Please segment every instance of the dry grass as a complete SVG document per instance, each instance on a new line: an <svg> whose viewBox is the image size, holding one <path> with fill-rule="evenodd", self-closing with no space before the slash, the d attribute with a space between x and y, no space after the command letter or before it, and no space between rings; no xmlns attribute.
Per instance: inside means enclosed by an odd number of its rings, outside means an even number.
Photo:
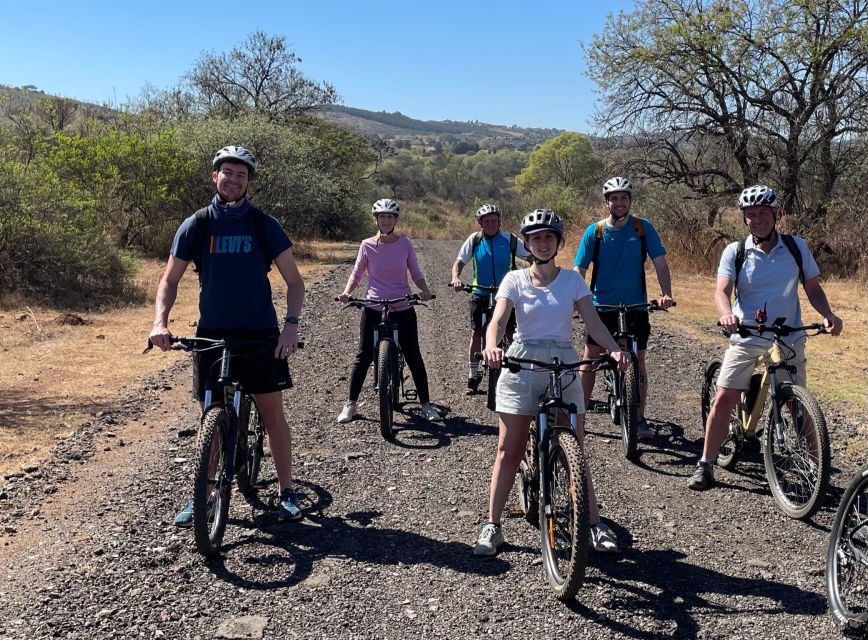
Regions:
<svg viewBox="0 0 868 640"><path fill-rule="evenodd" d="M148 304L82 315L88 324L77 326L56 325L52 322L60 313L50 308L8 306L0 310L0 386L5 391L0 400L0 473L41 458L54 440L65 435L76 425L101 410L109 408L126 392L139 386L144 378L187 356L180 352L140 354L146 345L153 314L153 299L165 265L154 261L145 261L136 281L148 292ZM307 282L313 282L334 265L355 255L357 245L345 243L316 243L302 247L301 254L317 256L315 261L299 260L299 266ZM171 315L171 327L175 334L191 334L197 317L197 281L191 271L181 282L178 298ZM272 268L271 276L276 296L282 296L284 290L278 271Z"/></svg>

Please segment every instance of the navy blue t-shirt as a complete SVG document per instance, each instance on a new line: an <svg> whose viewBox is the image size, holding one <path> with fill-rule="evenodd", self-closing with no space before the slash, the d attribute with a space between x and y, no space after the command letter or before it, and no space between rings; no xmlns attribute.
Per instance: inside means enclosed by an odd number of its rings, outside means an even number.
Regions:
<svg viewBox="0 0 868 640"><path fill-rule="evenodd" d="M200 261L199 318L198 326L203 329L222 330L267 330L277 326L277 317L272 301L271 289L262 257L263 248L257 246L257 239L248 201L236 209L219 205L215 199L209 207L210 224L209 235L205 241ZM170 255L182 260L191 261L194 256L194 235L192 230L195 213L183 221L176 233ZM264 215L268 247L264 249L272 260L292 245L278 221L270 215Z"/></svg>

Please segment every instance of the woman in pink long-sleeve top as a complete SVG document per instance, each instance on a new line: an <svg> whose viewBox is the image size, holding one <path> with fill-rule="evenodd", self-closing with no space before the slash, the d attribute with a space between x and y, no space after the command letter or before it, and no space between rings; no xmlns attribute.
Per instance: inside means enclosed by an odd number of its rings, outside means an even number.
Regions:
<svg viewBox="0 0 868 640"><path fill-rule="evenodd" d="M346 302L367 271L368 285L366 297L384 299L397 298L412 294L407 277L408 272L420 290L420 298L424 301L430 300L432 296L419 267L413 246L409 239L394 232L400 210L398 203L390 199L380 199L372 207L372 215L378 230L377 234L361 243L353 271L350 275L343 293L339 297L342 302ZM439 413L430 403L427 374L419 347L416 313L412 305L391 307L390 317L398 329L400 347L406 363L412 374L423 413L428 420L442 419ZM357 414L357 402L366 376L374 357L374 330L380 319L380 308L363 308L360 323L359 348L350 377L349 398L336 420L340 423L350 422Z"/></svg>

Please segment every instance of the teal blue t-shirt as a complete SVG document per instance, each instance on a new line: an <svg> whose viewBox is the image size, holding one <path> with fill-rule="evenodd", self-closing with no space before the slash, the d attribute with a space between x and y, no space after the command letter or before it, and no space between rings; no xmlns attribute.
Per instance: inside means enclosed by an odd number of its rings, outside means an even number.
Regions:
<svg viewBox="0 0 868 640"><path fill-rule="evenodd" d="M268 248L257 247L257 238L249 211L249 202L237 208L223 207L212 201L209 211L210 220L209 235L202 250L200 271L199 308L198 328L216 330L267 330L278 326L270 285L261 255L264 250L272 260L292 245L278 221L269 215L264 215ZM176 233L170 254L184 261L192 261L195 243L192 230L195 214L183 221Z"/></svg>
<svg viewBox="0 0 868 640"><path fill-rule="evenodd" d="M593 300L595 305L639 304L647 302L647 297L643 294L642 285L641 243L630 216L623 227L617 228L606 225L601 240L598 263L592 267L600 270L596 279ZM588 226L582 238L573 264L582 269L589 269L594 253L596 223ZM648 220L640 218L644 231L648 257L652 260L665 254L666 252L654 227Z"/></svg>

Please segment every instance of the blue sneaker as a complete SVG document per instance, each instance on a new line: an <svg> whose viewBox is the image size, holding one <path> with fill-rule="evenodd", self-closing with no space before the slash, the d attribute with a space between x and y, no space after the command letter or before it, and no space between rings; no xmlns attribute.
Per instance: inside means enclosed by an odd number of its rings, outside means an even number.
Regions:
<svg viewBox="0 0 868 640"><path fill-rule="evenodd" d="M193 513L193 500L191 500L175 515L173 523L176 527L187 528L192 527Z"/></svg>
<svg viewBox="0 0 868 640"><path fill-rule="evenodd" d="M280 499L280 503L278 509L278 521L297 521L302 519L303 515L298 504L298 499L294 490L290 488L286 488L281 492Z"/></svg>

